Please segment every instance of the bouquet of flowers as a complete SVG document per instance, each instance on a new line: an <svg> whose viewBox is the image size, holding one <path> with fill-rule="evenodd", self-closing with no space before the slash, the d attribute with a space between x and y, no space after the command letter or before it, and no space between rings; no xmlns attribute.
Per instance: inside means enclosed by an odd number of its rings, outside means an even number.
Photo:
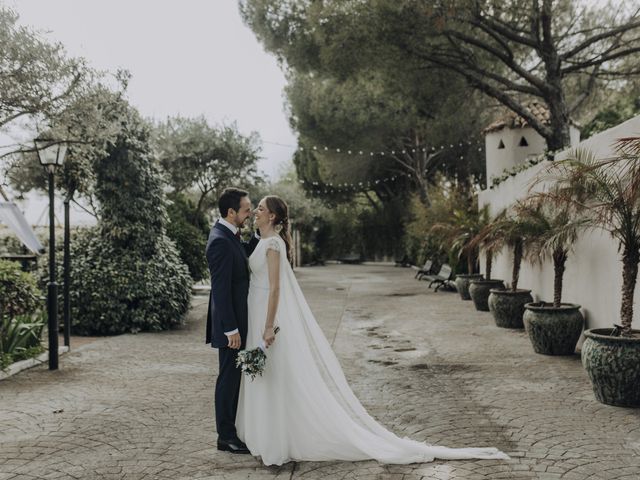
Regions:
<svg viewBox="0 0 640 480"><path fill-rule="evenodd" d="M261 341L261 345L257 348L249 350L243 350L239 352L236 361L236 366L241 368L243 373L250 376L253 381L256 376L262 376L265 367L266 359L266 345ZM277 334L280 328L276 327L273 334Z"/></svg>

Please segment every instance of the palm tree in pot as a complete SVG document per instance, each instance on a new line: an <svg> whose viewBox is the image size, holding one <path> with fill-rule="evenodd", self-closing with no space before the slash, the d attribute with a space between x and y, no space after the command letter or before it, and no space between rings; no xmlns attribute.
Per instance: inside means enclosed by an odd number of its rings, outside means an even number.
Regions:
<svg viewBox="0 0 640 480"><path fill-rule="evenodd" d="M494 241L511 248L513 261L512 275L510 288L491 288L488 300L489 308L493 315L497 326L505 328L523 328L524 305L533 301L530 290L518 288L520 269L526 246L529 239L538 235L539 225L525 217L517 216L518 204L511 211L505 210L498 215L494 221L485 229L484 235L494 237Z"/></svg>
<svg viewBox="0 0 640 480"><path fill-rule="evenodd" d="M580 305L567 303L562 303L562 288L566 262L571 249L586 222L565 204L559 205L553 201L554 194L539 193L534 195L518 206L518 215L537 225L538 236L532 236L528 244L527 255L530 261L542 263L550 257L553 261L554 273L553 303L539 302L526 304L523 320L534 349L537 353L552 355L571 355L575 353L575 347L583 328L584 319L580 311Z"/></svg>
<svg viewBox="0 0 640 480"><path fill-rule="evenodd" d="M491 279L494 252L500 251L504 245L502 237L496 234L492 224L495 220L490 220L487 206L485 206L482 218L484 221L483 227L478 233L470 242L469 247L478 249L484 253L485 266L484 273L484 279L474 279L470 281L469 289L469 293L476 309L479 311L489 311L488 299L491 289L505 289L504 281L500 279Z"/></svg>
<svg viewBox="0 0 640 480"><path fill-rule="evenodd" d="M458 259L466 258L467 274L457 274L455 282L457 290L463 300L471 300L469 293L469 284L470 280L482 278L482 274L478 273L476 268L478 255L478 246L471 245L471 241L487 223L488 207L478 210L475 200L469 207L465 208L454 209L451 216L447 222L439 222L431 227L430 232L440 237L444 248L448 247L452 251L457 253Z"/></svg>
<svg viewBox="0 0 640 480"><path fill-rule="evenodd" d="M640 331L632 329L634 294L640 260L640 137L620 139L617 145L617 156L599 161L591 153L580 151L574 157L556 163L550 167L550 174L557 181L554 196L555 201L568 204L585 214L589 227L607 230L619 242L622 264L622 278L620 324L610 329L592 329L585 331L586 339L582 348L582 362L592 382L596 398L604 404L640 407Z"/></svg>

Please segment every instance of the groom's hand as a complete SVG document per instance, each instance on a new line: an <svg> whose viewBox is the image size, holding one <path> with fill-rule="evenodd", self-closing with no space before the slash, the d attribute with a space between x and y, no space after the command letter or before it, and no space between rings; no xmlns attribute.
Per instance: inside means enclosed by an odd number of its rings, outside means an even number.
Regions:
<svg viewBox="0 0 640 480"><path fill-rule="evenodd" d="M241 337L239 333L235 333L237 334L230 335L226 338L228 338L228 347L234 349L239 349L241 345Z"/></svg>

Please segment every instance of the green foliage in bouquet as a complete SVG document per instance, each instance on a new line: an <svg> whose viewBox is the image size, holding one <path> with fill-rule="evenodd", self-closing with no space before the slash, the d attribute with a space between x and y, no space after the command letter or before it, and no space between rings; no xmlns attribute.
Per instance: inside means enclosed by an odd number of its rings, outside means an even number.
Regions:
<svg viewBox="0 0 640 480"><path fill-rule="evenodd" d="M256 376L262 376L266 365L266 348L264 342L259 347L249 350L241 350L238 354L236 361L236 366L240 368L244 374L250 377L253 382ZM275 335L279 332L280 328L278 326L273 330Z"/></svg>

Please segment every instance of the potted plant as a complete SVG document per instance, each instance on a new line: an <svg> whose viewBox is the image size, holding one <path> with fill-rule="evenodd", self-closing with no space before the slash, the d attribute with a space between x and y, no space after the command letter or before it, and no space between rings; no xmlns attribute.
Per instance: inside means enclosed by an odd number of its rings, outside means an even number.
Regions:
<svg viewBox="0 0 640 480"><path fill-rule="evenodd" d="M484 252L485 258L485 269L484 278L474 279L470 280L469 287L469 294L477 311L489 311L488 299L491 289L505 289L504 280L491 278L493 258L493 254L503 246L501 237L496 235L489 220L488 209L485 205L483 216L484 214L485 223L482 229L471 241L470 246L475 247Z"/></svg>
<svg viewBox="0 0 640 480"><path fill-rule="evenodd" d="M600 161L590 154L580 150L575 157L558 162L550 167L557 182L556 199L577 208L586 214L590 227L605 229L618 241L622 264L622 276L620 324L611 328L585 330L586 339L582 348L582 362L592 383L595 396L601 402L610 405L640 407L640 331L632 328L634 294L640 260L640 137L620 139L617 145L618 156Z"/></svg>
<svg viewBox="0 0 640 480"><path fill-rule="evenodd" d="M529 219L516 216L517 205L513 212L503 211L489 227L486 232L487 235L492 235L503 244L512 250L513 258L513 264L511 284L510 288L491 288L488 300L489 308L493 315L497 326L504 328L524 328L523 319L524 305L533 301L531 290L523 289L518 289L519 274L526 243L531 236L536 236L539 226Z"/></svg>
<svg viewBox="0 0 640 480"><path fill-rule="evenodd" d="M438 234L446 247L457 253L459 259L466 258L467 274L457 274L455 281L456 288L462 300L471 300L469 292L469 284L470 280L483 278L482 274L478 273L476 268L478 253L477 245L471 245L471 240L476 237L486 223L488 207L478 210L475 203L466 208L454 209L448 223L438 223L432 226L431 233Z"/></svg>
<svg viewBox="0 0 640 480"><path fill-rule="evenodd" d="M554 290L553 303L539 302L526 304L523 319L524 324L535 352L550 355L573 355L584 324L584 319L580 311L581 305L561 302L564 271L569 252L585 222L566 205L557 205L550 201L555 195L536 194L519 206L518 215L538 224L538 235L530 238L527 250L527 257L532 261L542 262L548 258L552 258L554 270Z"/></svg>

